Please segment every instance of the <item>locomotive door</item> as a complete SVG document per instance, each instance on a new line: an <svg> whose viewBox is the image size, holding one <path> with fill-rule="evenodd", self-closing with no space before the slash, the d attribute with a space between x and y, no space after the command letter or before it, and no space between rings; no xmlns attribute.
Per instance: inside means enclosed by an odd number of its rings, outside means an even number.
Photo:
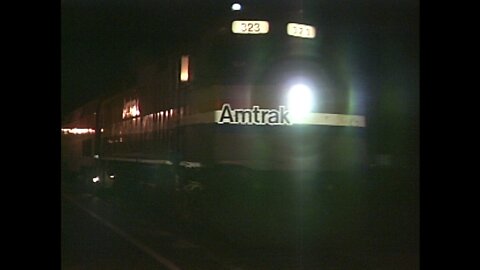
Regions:
<svg viewBox="0 0 480 270"><path fill-rule="evenodd" d="M183 118L185 114L185 99L186 91L188 91L191 79L190 72L190 56L186 54L180 55L178 65L176 69L177 71L176 81L177 83L175 91L175 118L176 120L174 132L172 139L173 152L174 156L174 162L176 166L178 163L184 159L185 144L184 139L185 139L184 134L185 129L181 124Z"/></svg>

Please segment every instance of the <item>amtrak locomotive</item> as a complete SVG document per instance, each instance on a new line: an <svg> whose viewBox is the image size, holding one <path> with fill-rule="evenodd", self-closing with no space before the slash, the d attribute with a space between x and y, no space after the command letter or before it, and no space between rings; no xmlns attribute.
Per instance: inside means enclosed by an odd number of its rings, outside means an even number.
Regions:
<svg viewBox="0 0 480 270"><path fill-rule="evenodd" d="M93 101L76 114L77 119L64 124L64 142L65 160L90 159L69 168L78 172L96 189L109 188L127 196L137 196L168 209L172 215L187 222L207 224L228 231L226 235L261 236L269 238L305 235L309 238L330 237L341 239L340 234L362 227L352 225L361 221L362 176L367 156L365 137L367 122L362 96L366 94L332 77L333 72L325 62L321 52L323 29L297 11L284 16L271 17L254 13L232 11L232 15L213 22L201 34L183 38L167 49L139 60L132 79L116 94ZM80 140L66 140L80 118L89 116L84 127L95 132L85 132Z"/></svg>

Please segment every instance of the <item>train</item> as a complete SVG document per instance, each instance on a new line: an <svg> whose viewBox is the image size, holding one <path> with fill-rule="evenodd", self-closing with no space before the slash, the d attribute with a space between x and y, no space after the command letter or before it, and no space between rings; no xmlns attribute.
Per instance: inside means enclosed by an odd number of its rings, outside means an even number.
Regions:
<svg viewBox="0 0 480 270"><path fill-rule="evenodd" d="M95 99L74 111L62 124L62 170L70 172L96 190L113 189L127 198L140 198L170 210L171 215L186 222L197 222L221 228L230 236L237 235L258 240L259 234L271 240L288 235L342 239L359 229L365 210L362 205L364 171L368 164L368 149L366 143L366 107L361 98L366 94L334 79L321 54L321 28L297 11L287 16L272 17L232 11L232 15L211 23L205 32L173 42L163 50L141 58L127 81L112 94Z"/></svg>

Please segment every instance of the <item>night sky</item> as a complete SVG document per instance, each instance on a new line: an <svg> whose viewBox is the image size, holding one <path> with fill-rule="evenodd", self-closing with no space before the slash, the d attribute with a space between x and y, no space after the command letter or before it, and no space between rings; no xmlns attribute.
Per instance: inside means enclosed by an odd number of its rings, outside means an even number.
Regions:
<svg viewBox="0 0 480 270"><path fill-rule="evenodd" d="M132 70L134 59L138 52L144 50L161 49L162 44L169 41L164 36L177 33L192 34L197 33L198 27L208 27L208 21L216 16L222 16L222 12L230 12L229 7L235 1L225 0L181 1L153 0L106 0L102 1L88 0L61 0L61 101L62 117L77 107L97 97L117 92L122 79ZM351 27L361 27L366 36L377 38L372 33L385 26L406 27L408 29L401 29L401 35L411 31L408 27L418 27L411 20L418 11L418 1L410 0L378 0L362 1L346 0L306 1L268 0L256 1L251 0L239 2L251 8L258 6L273 12L281 6L296 7L304 5L310 7L305 12L318 16L323 28L332 31L345 31L341 24L347 24ZM189 23L182 29L174 28L174 21L182 20ZM374 51L383 44L374 44L364 53L372 53L373 59L377 55ZM419 50L415 45L411 50ZM412 40L401 40L408 43Z"/></svg>

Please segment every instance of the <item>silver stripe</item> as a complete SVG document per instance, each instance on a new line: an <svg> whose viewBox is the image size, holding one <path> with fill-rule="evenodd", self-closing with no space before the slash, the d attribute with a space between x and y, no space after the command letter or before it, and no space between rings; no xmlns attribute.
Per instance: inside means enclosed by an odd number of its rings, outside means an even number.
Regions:
<svg viewBox="0 0 480 270"><path fill-rule="evenodd" d="M188 168L198 168L202 167L202 164L199 162L186 161L182 161L178 164L181 166Z"/></svg>
<svg viewBox="0 0 480 270"><path fill-rule="evenodd" d="M101 159L105 160L118 161L133 162L136 162L136 159L128 158L122 158L108 157L104 157Z"/></svg>
<svg viewBox="0 0 480 270"><path fill-rule="evenodd" d="M338 126L366 127L366 118L361 115L338 114L318 113L309 113L305 116L298 120L290 119L294 125L315 125ZM180 125L204 124L215 123L219 123L221 116L221 110L217 110L215 111L209 112L192 115L184 117L180 122Z"/></svg>
<svg viewBox="0 0 480 270"><path fill-rule="evenodd" d="M128 158L124 158L108 157L104 157L101 159L106 160L115 161L134 162L150 164L158 164L169 165L173 165L173 163L171 161L167 160L158 160L146 159Z"/></svg>
<svg viewBox="0 0 480 270"><path fill-rule="evenodd" d="M174 164L171 161L167 160L155 160L141 159L137 159L137 162L141 163L154 164L172 165Z"/></svg>
<svg viewBox="0 0 480 270"><path fill-rule="evenodd" d="M126 158L105 157L104 160L117 161L134 162L150 164L158 164L169 165L173 165L172 161L166 160L156 160L146 159ZM202 167L202 165L200 162L186 161L182 161L178 163L180 164L178 165L188 168L195 168Z"/></svg>
<svg viewBox="0 0 480 270"><path fill-rule="evenodd" d="M317 113L309 113L300 119L296 120L291 119L291 122L295 125L316 125L339 126L366 127L366 122L365 117L360 115L337 114ZM221 110L214 111L215 115L215 123L219 123L221 116Z"/></svg>
<svg viewBox="0 0 480 270"><path fill-rule="evenodd" d="M304 117L299 121L293 121L292 120L293 124L314 125L320 125L339 126L366 127L366 121L364 116L358 115L337 114L317 113L310 113Z"/></svg>

